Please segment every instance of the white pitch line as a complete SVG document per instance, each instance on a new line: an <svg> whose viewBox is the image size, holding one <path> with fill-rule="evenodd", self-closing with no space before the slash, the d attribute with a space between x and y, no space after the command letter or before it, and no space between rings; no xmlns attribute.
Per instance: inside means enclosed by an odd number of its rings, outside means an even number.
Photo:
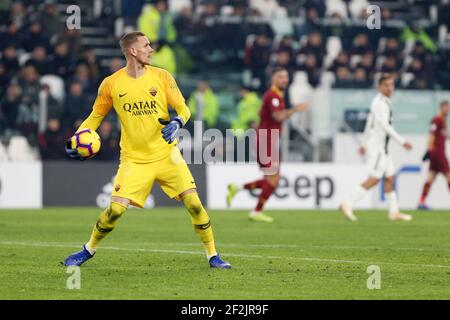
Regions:
<svg viewBox="0 0 450 320"><path fill-rule="evenodd" d="M426 248L404 247L390 247L368 246L347 246L313 245L300 245L278 244L236 244L229 243L225 244L220 244L221 247L250 247L273 248L297 248L302 249L315 248L345 250L353 249L360 250L374 249L379 250L390 250L413 251L428 251L432 252L439 251L446 251L450 252L450 248ZM167 245L183 246L198 246L198 243L167 243Z"/></svg>
<svg viewBox="0 0 450 320"><path fill-rule="evenodd" d="M418 251L427 251L432 252L439 251L450 252L450 248L426 248L404 247L389 247L367 246L350 246L316 245L274 244L241 244L225 243L221 243L219 247L232 247L243 248L247 247L264 248L281 248L292 249L290 248L305 249L316 248L338 250L368 250L372 249L377 250L385 250ZM202 244L195 242L197 243L182 242L184 243L164 243L164 245L173 246L191 246L198 247ZM33 242L33 244L37 244L41 243L46 245L49 244L55 244L51 242ZM11 242L11 244L17 244L21 243L28 246L29 242ZM149 243L147 244L161 246L161 243ZM7 244L9 241L0 241L0 243ZM67 245L72 245L71 243L64 243L64 247ZM75 243L73 243L73 247L80 247Z"/></svg>
<svg viewBox="0 0 450 320"><path fill-rule="evenodd" d="M224 256L249 258L264 259L288 259L305 261L339 263L358 264L364 264L369 265L373 264L382 265L393 265L414 267L427 268L443 268L450 269L450 266L446 265L423 264L388 262L371 262L356 260L329 259L325 258L311 257L296 257L255 255L247 254L223 253ZM175 250L161 249L133 248L114 247L105 246L100 249L106 250L129 251L141 252L162 253L190 254L193 255L205 255L200 251ZM69 243L56 243L32 242L0 241L0 245L39 247L49 247L70 248L79 247L81 246Z"/></svg>

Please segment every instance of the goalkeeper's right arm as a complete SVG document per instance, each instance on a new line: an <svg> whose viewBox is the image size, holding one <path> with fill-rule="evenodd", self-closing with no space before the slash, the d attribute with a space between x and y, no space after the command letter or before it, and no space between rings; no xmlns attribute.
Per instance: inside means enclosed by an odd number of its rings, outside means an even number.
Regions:
<svg viewBox="0 0 450 320"><path fill-rule="evenodd" d="M78 132L83 129L88 128L95 131L97 130L103 120L105 116L99 113L94 109L89 116L85 119L77 130L76 132Z"/></svg>
<svg viewBox="0 0 450 320"><path fill-rule="evenodd" d="M111 84L107 77L105 78L101 84L98 91L98 95L95 101L93 106L93 110L89 116L85 119L76 132L78 132L83 129L88 128L95 131L97 130L104 118L108 113L112 107ZM73 147L71 142L72 138L69 138L66 143L65 149L67 154L70 158L80 160L84 160L78 153L78 151Z"/></svg>
<svg viewBox="0 0 450 320"><path fill-rule="evenodd" d="M94 131L96 131L100 125L105 116L105 115L100 114L94 109L88 117L83 122L77 130L76 132L78 132L82 130L83 129L88 128ZM77 149L72 146L72 137L66 141L66 145L65 147L66 153L70 158L78 160L84 160L84 158L78 153Z"/></svg>
<svg viewBox="0 0 450 320"><path fill-rule="evenodd" d="M98 130L97 129L100 125L105 116L98 113L94 109L88 117L89 118L85 119L76 132L78 132L82 130L83 129L88 128L94 131ZM78 153L77 149L72 146L72 140L73 136L66 141L65 151L66 149L66 154L72 159L80 160L84 160L84 158Z"/></svg>

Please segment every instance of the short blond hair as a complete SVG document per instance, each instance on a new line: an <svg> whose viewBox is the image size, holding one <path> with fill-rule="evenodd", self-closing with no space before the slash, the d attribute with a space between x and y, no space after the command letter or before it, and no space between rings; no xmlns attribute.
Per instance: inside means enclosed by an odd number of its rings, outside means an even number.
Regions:
<svg viewBox="0 0 450 320"><path fill-rule="evenodd" d="M126 34L121 38L119 42L121 49L124 54L126 54L126 49L130 48L137 40L139 37L144 36L145 36L145 34L139 31L133 31Z"/></svg>

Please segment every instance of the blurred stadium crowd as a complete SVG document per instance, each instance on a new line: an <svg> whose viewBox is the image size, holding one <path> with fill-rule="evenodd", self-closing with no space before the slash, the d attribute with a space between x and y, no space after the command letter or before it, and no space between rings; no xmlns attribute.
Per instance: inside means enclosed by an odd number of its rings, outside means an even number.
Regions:
<svg viewBox="0 0 450 320"><path fill-rule="evenodd" d="M155 50L153 64L168 70L176 76L192 110L194 119L203 119L208 127L229 127L246 129L256 121L261 93L266 89L271 68L285 66L291 74L292 87L305 94L315 88L372 88L380 72L395 73L398 88L421 90L450 89L450 2L445 0L422 1L418 0L378 1L352 0L168 0L80 0L75 2L81 9L81 29L66 29L67 9L73 1L62 0L32 1L3 0L0 4L0 152L0 160L43 159L64 159L64 143L90 111L100 81L125 65L116 42L125 31L138 29L147 34ZM96 159L113 160L118 158L118 142L120 134L115 116L111 114L102 124L98 131L102 139L102 151ZM381 7L381 29L368 30L366 23L368 15L366 9L372 3ZM229 95L221 95L216 91L228 91Z"/></svg>

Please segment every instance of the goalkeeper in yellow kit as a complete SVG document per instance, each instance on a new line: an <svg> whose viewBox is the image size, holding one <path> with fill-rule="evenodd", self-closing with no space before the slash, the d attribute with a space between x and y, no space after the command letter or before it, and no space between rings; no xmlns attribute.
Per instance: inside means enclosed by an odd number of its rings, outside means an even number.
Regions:
<svg viewBox="0 0 450 320"><path fill-rule="evenodd" d="M155 180L169 197L182 201L191 216L192 223L204 246L210 266L217 268L231 268L230 264L222 260L216 251L209 217L198 196L194 179L176 144L175 136L177 131L189 120L190 112L175 81L170 73L162 69L150 66L150 62L153 50L147 37L142 32L130 32L120 39L120 46L127 60L126 66L103 80L99 88L92 112L77 131L86 128L95 130L113 106L121 122L120 163L113 187L111 202L107 209L103 211L94 227L89 241L83 246L83 250L66 257L65 266L78 266L93 257L101 240L115 228L117 221L126 211L130 204L142 208ZM65 150L71 158L82 160L81 156L73 149L69 140ZM175 109L177 116L170 120L168 108L169 105Z"/></svg>

